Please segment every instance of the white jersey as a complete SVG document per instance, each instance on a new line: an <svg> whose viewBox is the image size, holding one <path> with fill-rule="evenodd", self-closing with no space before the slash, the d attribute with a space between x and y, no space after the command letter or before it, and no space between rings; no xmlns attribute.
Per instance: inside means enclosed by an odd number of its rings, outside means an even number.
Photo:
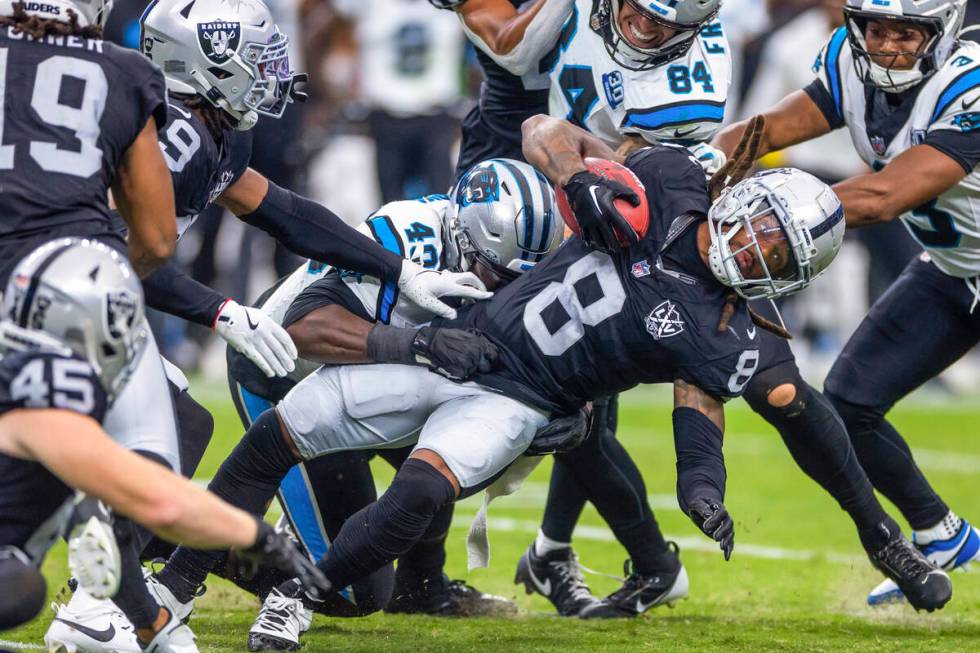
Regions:
<svg viewBox="0 0 980 653"><path fill-rule="evenodd" d="M398 201L385 204L372 214L358 229L375 240L390 251L396 252L429 269L442 270L443 217L451 202L445 195L433 195L415 200ZM431 321L431 314L409 302L400 302L396 282L383 283L374 277L341 270L342 280L361 303L366 313L377 321L400 327L416 327ZM309 261L292 272L263 303L260 308L278 323L282 324L289 307L303 290L334 268L313 261ZM296 360L296 368L289 378L298 382L321 365L301 358Z"/></svg>
<svg viewBox="0 0 980 653"><path fill-rule="evenodd" d="M966 132L980 129L980 105L973 106L980 98L980 45L964 41L940 69L923 83L916 97L909 117L889 143L881 135L870 135L866 121L867 97L864 84L856 74L845 28L840 28L830 39L815 64L817 75L832 99L837 114L849 130L854 147L867 164L879 170L908 149L924 142L927 136L939 130ZM912 235L929 253L936 267L953 277L968 278L980 274L980 170L975 169L957 185L927 204L902 215L901 219Z"/></svg>
<svg viewBox="0 0 980 653"><path fill-rule="evenodd" d="M705 26L685 56L651 70L635 71L622 67L613 60L601 36L590 28L593 0L578 0L562 31L550 71L551 83L549 101L549 115L566 119L586 129L614 148L621 144L624 135L639 135L651 143L668 142L692 143L706 141L719 129L724 118L731 77L731 64L729 46L719 21Z"/></svg>

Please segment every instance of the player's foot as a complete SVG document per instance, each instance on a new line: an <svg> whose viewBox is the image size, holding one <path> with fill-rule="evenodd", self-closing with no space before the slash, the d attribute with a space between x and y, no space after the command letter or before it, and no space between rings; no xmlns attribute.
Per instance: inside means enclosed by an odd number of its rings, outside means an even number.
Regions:
<svg viewBox="0 0 980 653"><path fill-rule="evenodd" d="M676 565L674 569L650 575L643 575L631 570L631 561L627 560L624 566L624 572L627 577L622 587L597 603L582 610L579 616L586 619L632 618L638 616L651 608L666 604L671 608L678 601L687 597L689 584L686 569L675 556ZM677 545L671 542L675 550Z"/></svg>
<svg viewBox="0 0 980 653"><path fill-rule="evenodd" d="M898 529L883 522L879 527L888 542L880 549L868 554L872 564L890 578L916 610L924 609L930 612L943 607L952 597L952 585L947 574L928 560Z"/></svg>
<svg viewBox="0 0 980 653"><path fill-rule="evenodd" d="M970 562L980 559L980 532L967 521L950 513L935 529L913 532L912 542L931 562L947 571L958 569L967 569ZM905 597L902 591L894 581L887 579L874 588L869 594L867 601L869 605L875 606L904 601Z"/></svg>
<svg viewBox="0 0 980 653"><path fill-rule="evenodd" d="M147 585L147 589L157 602L171 614L176 616L177 620L183 623L187 623L192 613L194 606L194 601L193 599L185 603L180 602L179 600L167 586L160 582L157 576L147 570L145 574L145 580ZM200 593L203 593L204 587L202 586Z"/></svg>
<svg viewBox="0 0 980 653"><path fill-rule="evenodd" d="M196 638L190 628L175 615L168 612L168 620L148 644L144 646L142 650L147 653L200 653L195 641Z"/></svg>
<svg viewBox="0 0 980 653"><path fill-rule="evenodd" d="M79 586L75 590L68 604L51 604L56 615L44 636L44 642L49 653L141 653L141 648L132 625L122 612L108 599L96 599Z"/></svg>
<svg viewBox="0 0 980 653"><path fill-rule="evenodd" d="M515 584L523 583L527 594L537 592L552 602L560 616L577 616L586 608L599 602L584 581L577 557L571 547L552 551L540 556L535 553L535 545L533 542L519 561L515 577Z"/></svg>
<svg viewBox="0 0 980 653"><path fill-rule="evenodd" d="M300 640L301 634L310 628L312 617L312 610L305 607L301 598L291 598L286 596L277 588L272 590L265 600L259 613L248 634L248 650L253 651L296 651L301 647Z"/></svg>
<svg viewBox="0 0 980 653"><path fill-rule="evenodd" d="M421 577L411 574L396 574L395 586L391 598L384 611L390 614L425 614L433 616L512 616L518 613L516 604L503 597L485 593L467 584L461 580L451 580L442 572L431 576Z"/></svg>
<svg viewBox="0 0 980 653"><path fill-rule="evenodd" d="M121 564L120 554L111 525L92 515L88 520L74 528L68 542L68 564L73 576L84 590L94 598L105 599L115 595L118 590L121 576L120 568Z"/></svg>

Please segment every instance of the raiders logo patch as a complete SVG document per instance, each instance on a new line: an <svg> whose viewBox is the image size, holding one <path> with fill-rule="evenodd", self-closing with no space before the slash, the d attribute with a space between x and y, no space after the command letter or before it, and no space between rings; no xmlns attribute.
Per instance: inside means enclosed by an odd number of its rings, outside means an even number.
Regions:
<svg viewBox="0 0 980 653"><path fill-rule="evenodd" d="M647 331L652 335L654 339L659 340L677 335L683 332L684 328L684 322L672 301L666 300L654 308L645 320L645 326Z"/></svg>
<svg viewBox="0 0 980 653"><path fill-rule="evenodd" d="M206 58L216 64L222 64L229 60L238 50L241 38L241 27L239 22L214 21L216 22L201 23L197 25L199 44Z"/></svg>
<svg viewBox="0 0 980 653"><path fill-rule="evenodd" d="M135 320L139 306L139 299L125 289L107 293L106 310L107 308L106 322L110 335L118 340L131 330Z"/></svg>

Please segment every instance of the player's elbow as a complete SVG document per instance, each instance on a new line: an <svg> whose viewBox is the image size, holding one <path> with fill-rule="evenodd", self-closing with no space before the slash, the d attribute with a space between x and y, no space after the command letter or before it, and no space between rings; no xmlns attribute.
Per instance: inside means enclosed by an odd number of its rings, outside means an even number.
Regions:
<svg viewBox="0 0 980 653"><path fill-rule="evenodd" d="M180 498L169 496L159 496L146 502L140 511L141 515L134 519L155 533L166 537L176 531L184 519L187 512L185 503Z"/></svg>
<svg viewBox="0 0 980 653"><path fill-rule="evenodd" d="M315 322L317 322L316 318L311 315L306 315L287 327L286 330L297 349L299 357L304 358L310 358L314 352L316 340L316 335L319 331Z"/></svg>

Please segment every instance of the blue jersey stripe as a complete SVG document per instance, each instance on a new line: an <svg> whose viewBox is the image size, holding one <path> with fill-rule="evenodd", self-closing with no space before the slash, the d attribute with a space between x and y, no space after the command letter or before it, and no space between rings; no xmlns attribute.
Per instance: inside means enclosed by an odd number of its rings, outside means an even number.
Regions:
<svg viewBox="0 0 980 653"><path fill-rule="evenodd" d="M830 90L839 116L843 119L842 94L842 85L839 64L840 55L844 44L847 38L847 32L845 27L840 27L834 34L828 47L825 65L829 81L831 86Z"/></svg>
<svg viewBox="0 0 980 653"><path fill-rule="evenodd" d="M389 216L377 216L368 220L368 225L376 241L388 250L404 257L406 253L401 239L397 233ZM397 283L393 281L386 281L383 286L379 297L378 306L376 311L377 319L383 323L388 324L398 297L398 290Z"/></svg>
<svg viewBox="0 0 980 653"><path fill-rule="evenodd" d="M680 125L692 122L720 122L724 119L725 106L724 102L696 101L672 104L664 107L648 109L633 109L629 111L623 126L630 127L637 127L645 129L657 129L674 125Z"/></svg>
<svg viewBox="0 0 980 653"><path fill-rule="evenodd" d="M954 101L963 94L980 85L980 68L975 68L961 75L951 82L940 96L930 122L938 120Z"/></svg>

